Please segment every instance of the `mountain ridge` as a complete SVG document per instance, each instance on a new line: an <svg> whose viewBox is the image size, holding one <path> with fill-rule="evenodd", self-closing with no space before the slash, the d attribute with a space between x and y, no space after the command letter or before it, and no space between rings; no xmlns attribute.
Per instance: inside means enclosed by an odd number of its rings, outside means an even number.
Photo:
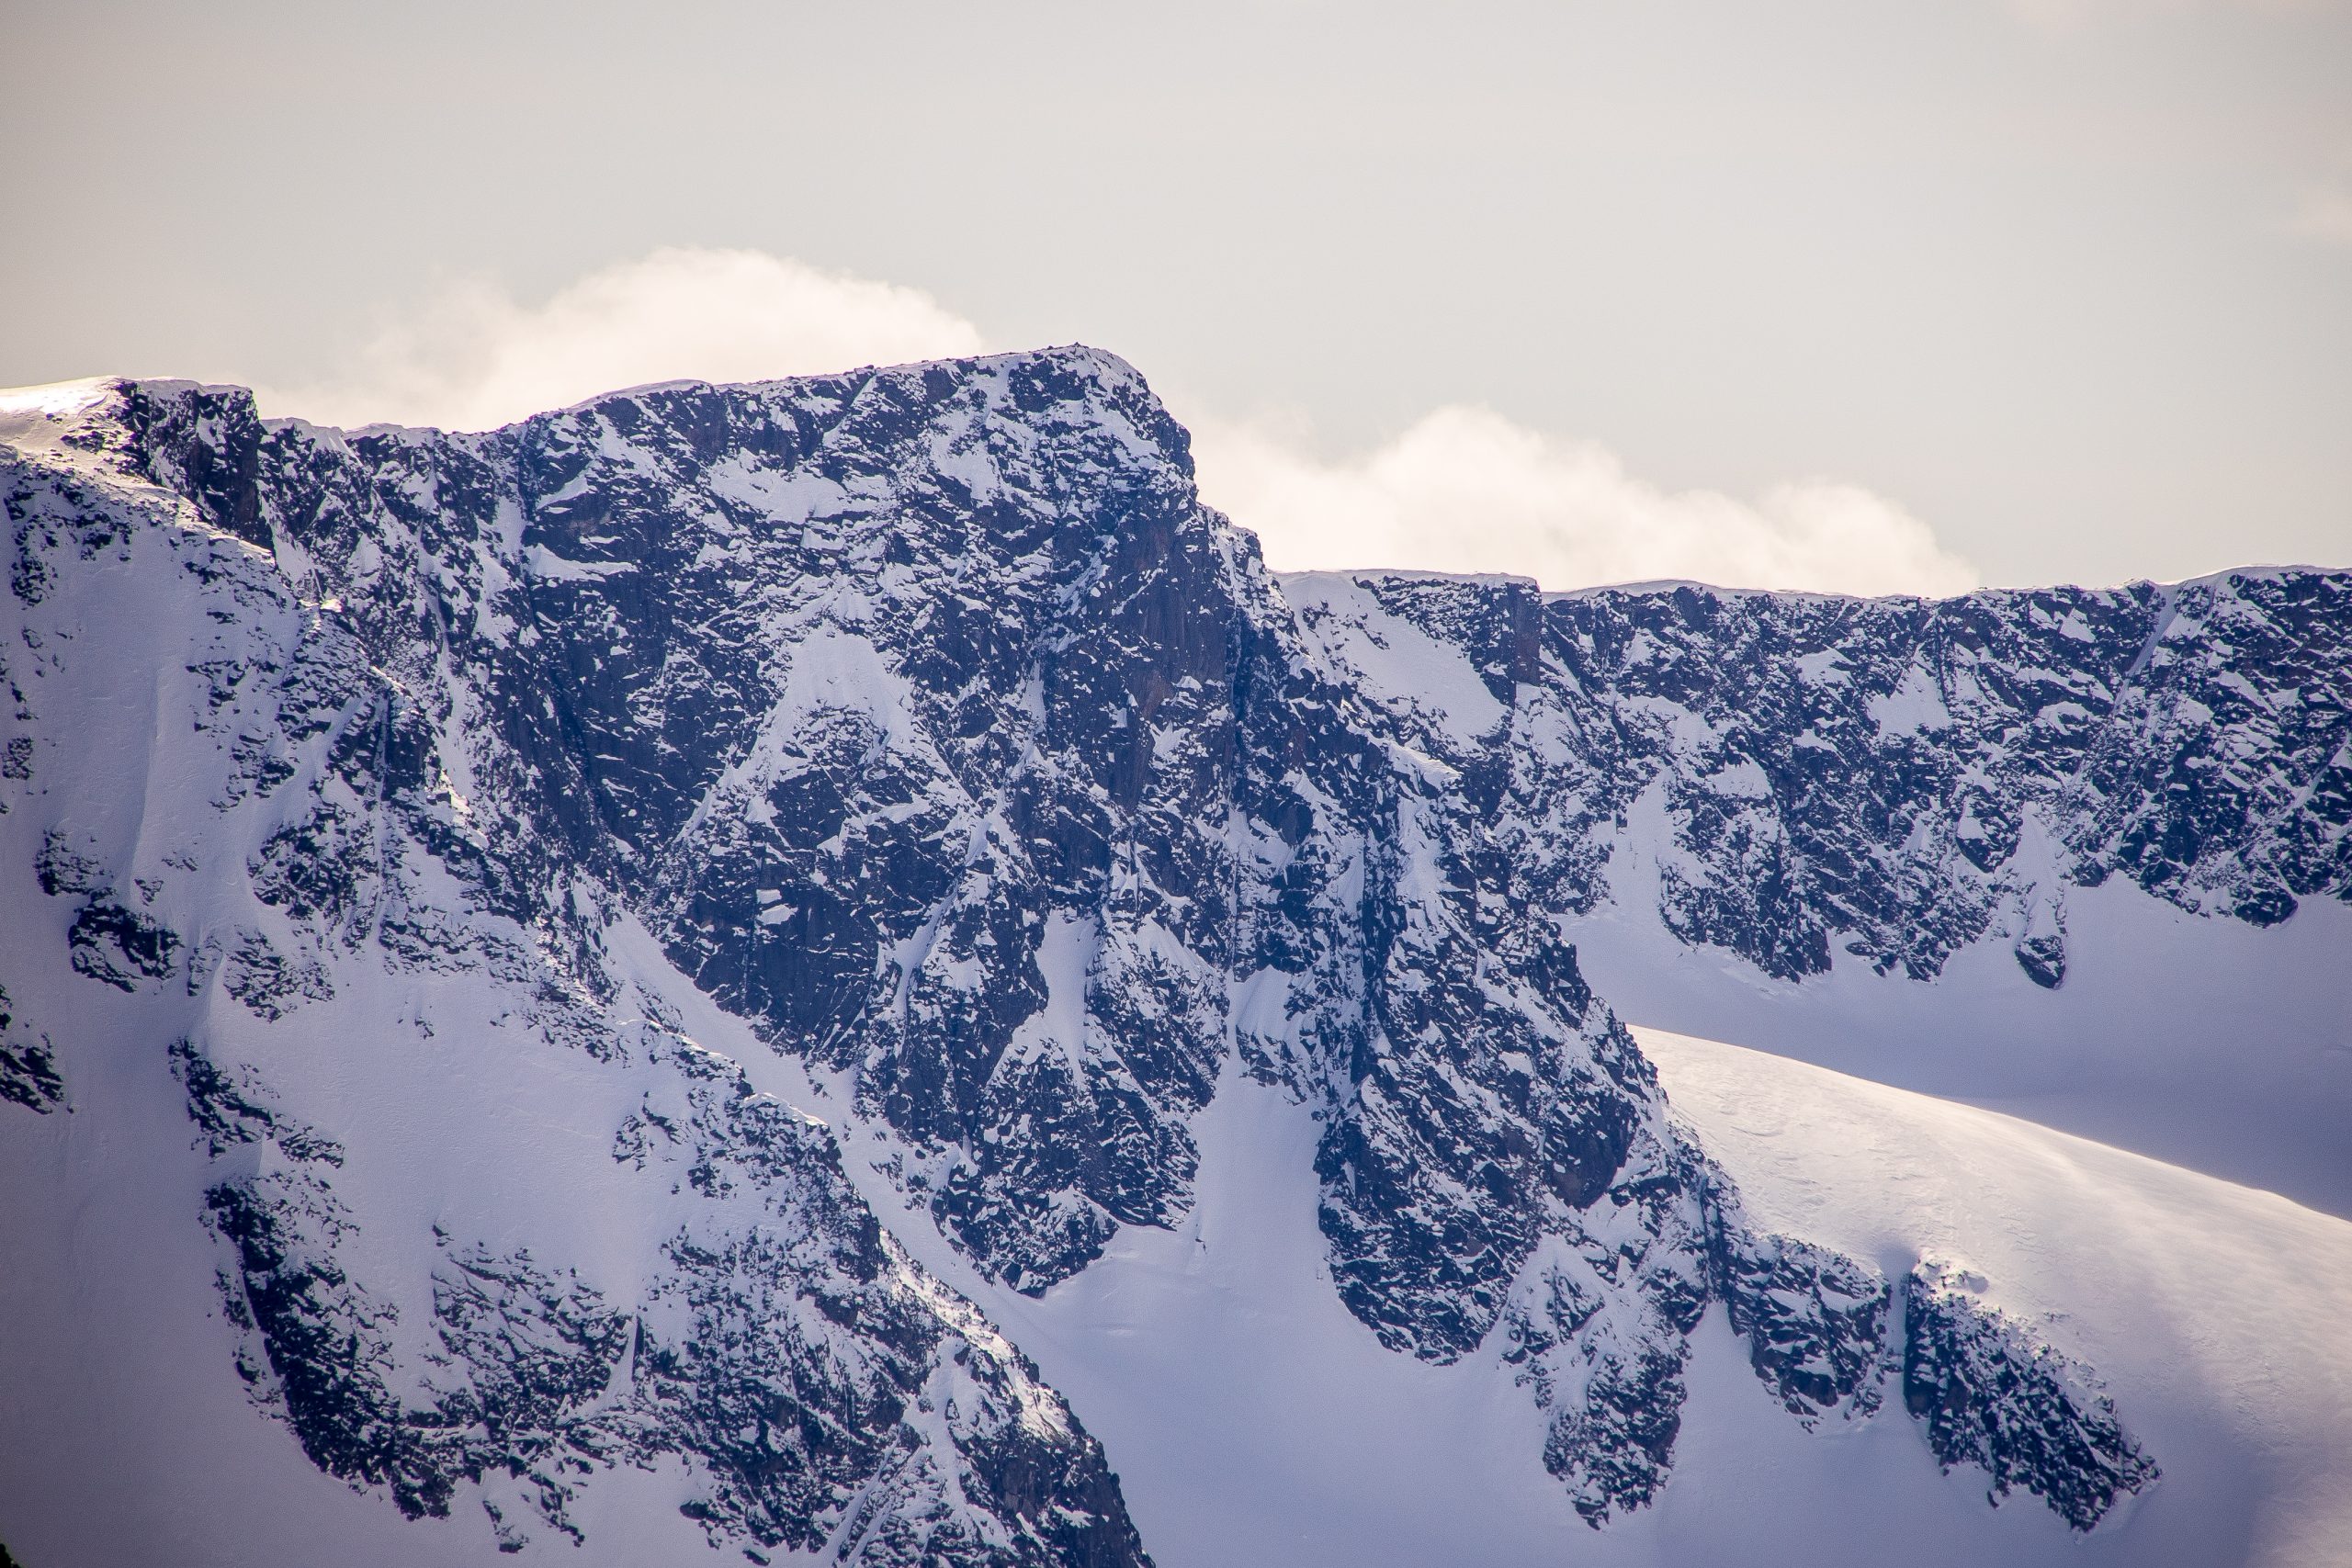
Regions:
<svg viewBox="0 0 2352 1568"><path fill-rule="evenodd" d="M686 981L750 1022L766 1046L831 1079L846 1116L887 1145L887 1224L932 1224L982 1272L1024 1295L1083 1273L1125 1227L1168 1228L1188 1212L1194 1135L1229 1058L1323 1127L1315 1163L1329 1267L1347 1309L1391 1351L1453 1363L1501 1331L1546 1414L1543 1463L1598 1529L1652 1499L1667 1475L1684 1398L1681 1368L1711 1302L1748 1338L1755 1372L1804 1421L1871 1419L1903 1291L1868 1264L1756 1232L1702 1156L1668 1122L1654 1072L1580 974L1566 921L1607 879L1590 773L1561 735L1619 736L1618 773L1624 756L1712 779L1732 771L1716 743L1621 749L1642 727L1577 710L1588 684L1499 586L1355 575L1368 604L1294 594L1252 540L1197 503L1187 441L1123 361L1074 349L734 388L679 383L614 395L473 437L259 421L247 397L157 382L43 423L10 473L17 834L52 908L81 900L52 953L83 983L195 1006L176 1063L205 1134L230 1146L276 1148L283 1168L214 1184L264 1402L310 1373L322 1323L359 1332L375 1308L336 1303L348 1230L321 1152L359 1126L221 1109L195 1086L303 1077L288 1042L379 975L470 999L401 1004L429 1043L451 1010L470 1036L514 1021L618 1083L642 1083L609 1159L642 1174L682 1161L729 1230L667 1257L630 1319L644 1327L666 1291L737 1315L746 1333L801 1333L753 1301L750 1265L775 1226L826 1198L838 1176L776 1174L763 1153L788 1126L738 1058L715 1057L678 1032ZM1058 1546L1025 1482L990 1493L989 1446L1028 1430L1018 1360L977 1427L906 1423L919 1480L864 1524L819 1492L776 1492L823 1448L687 1433L656 1416L646 1452L686 1453L713 1479L691 1512L714 1542L824 1540L863 1560L1054 1561ZM32 700L77 639L41 605L108 604L103 580L145 549L176 563L144 591L187 632L180 705L198 739L164 748L218 815L251 827L243 863L156 845L170 803L40 802L68 742ZM2315 779L2300 812L2229 820L2178 852L2161 830L2130 873L2222 919L2345 896L2328 724L2274 723L2256 737ZM1971 1360L1960 1330L1919 1352L1964 1384L2023 1377L2069 1443L2012 1450L1998 1397L1930 1444L2012 1472L2086 1529L2154 1468L2068 1373ZM1687 791L1729 858L1695 859L1692 939L1802 974L1813 946L1758 943L1785 923L1747 850L1776 829L1749 792ZM442 1269L428 1307L440 1348L386 1332L382 1388L478 1340L477 1295ZM1082 1430L1056 1427L1020 1465L1058 1468L1101 1542L1129 1540ZM458 1237L514 1310L562 1296L514 1250ZM1451 706L1374 656L1408 634L1454 650ZM481 1497L497 1531L526 1515L564 1534L571 1492L589 1485L542 1474L535 1496ZM1952 931L1980 937L2000 917L1978 878L1939 861ZM2351 585L2320 581L2326 602L2286 639L2324 670ZM523 1446L460 1458L435 1485L535 1473ZM2272 854L2249 891L2207 874L2208 843ZM2122 633L2148 605L2129 592L2069 599ZM639 926L674 969L621 961L616 933Z"/></svg>

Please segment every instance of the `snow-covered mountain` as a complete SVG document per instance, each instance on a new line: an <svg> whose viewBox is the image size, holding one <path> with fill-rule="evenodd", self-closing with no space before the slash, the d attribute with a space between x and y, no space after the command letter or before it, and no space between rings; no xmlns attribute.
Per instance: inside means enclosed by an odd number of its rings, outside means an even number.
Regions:
<svg viewBox="0 0 2352 1568"><path fill-rule="evenodd" d="M19 1267L0 1290L21 1342L57 1348L0 1371L0 1535L27 1561L670 1560L991 1562L1522 1561L1535 1550L1669 1560L1705 1529L1792 1529L1790 1498L1823 1512L1786 1560L1866 1555L1892 1499L1938 1495L1955 1551L2209 1562L2171 1522L2258 1494L2267 1511L2234 1540L2279 1556L2352 1540L2341 1496L2234 1483L2348 1457L2338 1427L2216 1382L2236 1427L2153 1382L2147 1429L2097 1316L2117 1276L2009 1294L1951 1247L1805 1229L1748 1195L1585 974L1592 948L1656 1023L1753 998L1758 1033L1796 1032L1890 987L1936 998L2001 954L2028 1013L2113 984L2084 949L2086 900L2161 908L2256 997L2297 945L2339 939L2352 880L2352 578L2252 572L2176 588L1985 593L1941 604L1657 588L1551 596L1516 581L1270 575L1249 535L1197 503L1183 433L1124 363L1075 348L754 386L643 388L482 435L261 422L243 391L164 382L82 383L0 400L8 529L0 1222ZM2352 1016L2340 964L2304 984L2298 1030ZM2244 1039L2165 1047L2194 1082L2228 1081ZM1691 1470L1795 1465L1770 1507ZM2321 1135L2342 1074L2307 1081L2288 1136ZM2291 1342L2323 1380L2346 1370L2321 1334ZM2332 1145L2291 1162L2326 1196Z"/></svg>
<svg viewBox="0 0 2352 1568"><path fill-rule="evenodd" d="M1936 1093L1998 1102L2070 1129L2352 1215L2352 1166L2340 1146L2352 1116L2352 573L2251 570L2176 586L1980 592L1946 603L1730 592L1684 583L1541 596L1528 582L1369 574L1290 578L1283 588L1325 653L1426 750L1464 770L1503 773L1502 833L1559 869L1537 889L1611 1001L1637 1021L1752 1043Z"/></svg>

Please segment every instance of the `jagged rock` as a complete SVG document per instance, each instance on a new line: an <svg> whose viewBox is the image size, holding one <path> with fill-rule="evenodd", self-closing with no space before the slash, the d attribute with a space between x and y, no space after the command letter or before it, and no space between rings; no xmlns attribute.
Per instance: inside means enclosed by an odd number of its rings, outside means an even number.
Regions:
<svg viewBox="0 0 2352 1568"><path fill-rule="evenodd" d="M1869 1416L1881 1404L1881 1384L1889 1368L1892 1287L1877 1271L1835 1252L1784 1235L1757 1234L1742 1212L1733 1185L1694 1148L1688 1155L1700 1186L1706 1227L1709 1283L1713 1294L1724 1303L1731 1326L1747 1341L1751 1365L1788 1410L1809 1427L1832 1411L1849 1418Z"/></svg>
<svg viewBox="0 0 2352 1568"><path fill-rule="evenodd" d="M342 1148L286 1114L251 1068L224 1069L182 1041L171 1052L202 1140L218 1161L248 1145L277 1158L209 1187L209 1221L229 1254L219 1279L230 1318L246 1336L237 1364L259 1403L284 1417L315 1464L356 1486L381 1487L407 1516L447 1516L458 1483L503 1480L509 1506L483 1498L503 1551L528 1543L522 1510L577 1541L569 1506L598 1470L677 1455L695 1461L708 1485L686 1509L712 1539L809 1551L831 1543L843 1560L1009 1563L1146 1562L1096 1444L1030 1367L969 1305L908 1260L848 1188L828 1134L750 1088L732 1066L681 1041L660 1047L688 1112L664 1126L662 1155L706 1200L748 1199L729 1215L686 1214L639 1303L615 1304L572 1272L553 1273L525 1249L503 1254L435 1232L443 1256L428 1296L439 1349L415 1365L399 1349L400 1303L352 1279L345 1258L359 1225L325 1173L343 1166ZM945 1436L914 1411L945 1407Z"/></svg>
<svg viewBox="0 0 2352 1568"><path fill-rule="evenodd" d="M0 987L0 1099L42 1115L65 1105L64 1085L49 1038L17 1028L6 987Z"/></svg>
<svg viewBox="0 0 2352 1568"><path fill-rule="evenodd" d="M2089 1376L2007 1314L1982 1304L1962 1272L1925 1263L1906 1276L1904 1286L1903 1394L1906 1408L1924 1424L1930 1448L1945 1469L1970 1464L1985 1472L1994 1503L2019 1486L2040 1496L2076 1530L2090 1530L2124 1495L2139 1493L2158 1479L2160 1470L2119 1422L2111 1399L2086 1389Z"/></svg>
<svg viewBox="0 0 2352 1568"><path fill-rule="evenodd" d="M2184 908L2265 923L2286 918L2301 897L2352 898L2352 759L2342 739L2352 700L2352 578L2339 571L2245 570L2179 585L1983 592L1943 602L1730 592L1687 584L1539 595L1523 581L1313 573L1286 586L1323 644L1444 761L1505 771L1514 783L1498 836L1534 846L1563 867L1547 883L1551 908L1578 913L1602 899L1630 842L1658 863L1658 915L1685 942L1724 947L1781 979L1824 972L1835 948L1883 971L1931 978L1953 953L1998 928L2015 940L2020 966L2044 987L2064 979L2065 889L2120 874ZM1476 679L1492 702L1454 702L1433 720L1430 693L1457 693ZM1383 650L1410 642L1420 664L1401 685ZM1657 826L1627 823L1647 801Z"/></svg>
<svg viewBox="0 0 2352 1568"><path fill-rule="evenodd" d="M1921 977L1996 931L2039 985L2064 979L2066 889L2117 874L2197 913L2262 922L2352 889L2345 725L2352 584L2341 572L2241 573L2180 587L1979 593L1943 603L1657 589L1547 595L1516 580L1268 573L1250 537L1197 502L1185 436L1125 364L1074 348L740 388L644 388L478 435L261 422L239 390L136 382L98 395L53 446L5 463L17 646L48 671L120 656L65 636L99 561L164 575L189 621L161 660L175 789L233 829L184 846L81 822L26 769L0 775L0 800L47 811L35 872L71 916L71 966L189 1019L176 1061L215 1179L207 1197L248 1380L322 1467L429 1514L473 1487L501 1548L574 1529L570 1502L605 1466L682 1457L704 1482L694 1513L713 1541L876 1562L1128 1562L1141 1553L1098 1446L978 1311L914 1266L886 1224L935 1225L988 1278L1035 1294L1088 1267L1124 1226L1172 1224L1192 1202L1195 1117L1234 1064L1319 1115L1319 1222L1340 1299L1388 1348L1440 1363L1493 1352L1548 1415L1544 1461L1595 1526L1657 1495L1680 1426L1689 1336L1719 1301L1772 1395L1802 1422L1869 1417L1895 1352L1891 1287L1854 1260L1758 1228L1669 1115L1653 1071L1577 966L1572 930L1645 854L1665 926L1785 979L1849 957ZM666 1219L642 1280L623 1292L536 1239L442 1235L429 1279L362 1278L345 1239L379 1223L333 1179L350 1128L275 1099L238 1043L288 1038L379 976L463 989L628 1102L608 1150ZM906 1213L877 1216L855 1194L831 1139L700 1045L617 955L644 935L701 991L847 1099L843 1115L879 1141ZM2081 1502L2130 1472L2082 1404L2031 1454L1982 1457L1987 1367L2040 1365L2023 1338L1933 1340L1930 1433L2087 1527ZM14 725L46 779L70 726L11 665ZM2030 1378L2016 1419L2058 1419ZM381 1030L429 1038L424 1009Z"/></svg>
<svg viewBox="0 0 2352 1568"><path fill-rule="evenodd" d="M127 991L135 990L142 979L163 978L173 973L180 940L173 931L142 914L110 900L100 899L85 904L76 912L68 937L75 971Z"/></svg>
<svg viewBox="0 0 2352 1568"><path fill-rule="evenodd" d="M264 932L250 931L241 933L225 958L222 972L222 986L241 1003L265 1021L275 1021L306 1002L331 999L334 994L331 982L318 961L301 953L291 957L280 953Z"/></svg>

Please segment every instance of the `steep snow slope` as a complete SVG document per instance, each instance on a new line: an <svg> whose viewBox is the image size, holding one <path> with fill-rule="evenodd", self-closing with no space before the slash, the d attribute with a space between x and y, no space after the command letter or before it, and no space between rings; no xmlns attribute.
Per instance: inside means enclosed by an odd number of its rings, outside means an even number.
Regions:
<svg viewBox="0 0 2352 1568"><path fill-rule="evenodd" d="M1724 1044L1644 1029L1638 1033L1675 1100L1765 1218L1861 1256L1888 1261L1927 1256L1966 1279L1969 1292L2013 1314L2047 1323L2052 1342L2092 1361L2167 1466L2164 1485L2143 1499L2120 1540L2133 1540L2134 1560L2328 1564L2352 1560L2352 1224L2282 1200L2007 1117Z"/></svg>
<svg viewBox="0 0 2352 1568"><path fill-rule="evenodd" d="M1763 1049L1883 1082L1983 1105L2229 1179L2270 1190L2331 1213L2352 1216L2352 1157L2346 1154L2352 1095L2352 909L2314 900L2285 924L2266 928L2195 917L2120 882L2071 893L2069 977L2055 994L2031 985L1997 940L1961 950L1932 982L1875 973L1853 961L1802 981L1774 980L1728 954L1679 942L1637 895L1600 907L1573 931L1593 981L1630 1020ZM1632 843L1622 860L1629 886L1640 886L1645 850Z"/></svg>
<svg viewBox="0 0 2352 1568"><path fill-rule="evenodd" d="M1035 1300L967 1281L1104 1435L1138 1520L1161 1563L1508 1564L1563 1557L1600 1563L2335 1563L2352 1543L2352 1333L2340 1310L2352 1281L2352 1225L2277 1198L1998 1115L1729 1046L1641 1031L1676 1105L1741 1184L1753 1215L1774 1229L1822 1238L1899 1278L1926 1259L1962 1294L2030 1325L2061 1352L2090 1364L2165 1468L2164 1482L2088 1538L2071 1534L2026 1496L1986 1510L1987 1473L1963 1461L1947 1478L1898 1406L1829 1434L1804 1434L1765 1396L1719 1314L1699 1331L1675 1472L1653 1507L1589 1537L1530 1458L1536 1429L1493 1349L1447 1368L1385 1355L1333 1302L1320 1267L1312 1190L1299 1159L1318 1131L1297 1105L1246 1084L1220 1092L1202 1123L1201 1201L1175 1233L1127 1232L1087 1272ZM962 1266L933 1242L943 1271Z"/></svg>

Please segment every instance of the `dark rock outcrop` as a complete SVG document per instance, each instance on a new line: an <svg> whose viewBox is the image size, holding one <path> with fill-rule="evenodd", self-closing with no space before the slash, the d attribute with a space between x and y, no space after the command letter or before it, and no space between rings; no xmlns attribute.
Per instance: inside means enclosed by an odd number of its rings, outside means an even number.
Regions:
<svg viewBox="0 0 2352 1568"><path fill-rule="evenodd" d="M2352 890L2352 582L2339 573L2251 571L2188 585L1869 601L1675 587L1547 595L1517 580L1267 573L1252 539L1196 501L1186 438L1127 366L1070 349L743 387L647 388L475 436L262 422L235 389L127 383L0 478L14 543L12 612L33 652L91 564L159 548L204 623L171 661L192 789L240 833L227 862L55 824L38 858L80 974L147 998L184 990L200 1022L175 1057L217 1179L207 1197L248 1379L322 1467L427 1514L480 1487L501 1543L573 1528L568 1502L601 1466L682 1456L707 1483L692 1507L713 1540L797 1549L854 1541L859 1561L1126 1562L1140 1553L1098 1446L975 1308L919 1269L852 1187L833 1142L684 1032L615 956L626 926L883 1134L895 1191L992 1279L1034 1294L1088 1267L1122 1225L1168 1225L1192 1202L1194 1118L1230 1072L1280 1087L1319 1118L1320 1225L1340 1299L1388 1348L1439 1362L1492 1351L1549 1415L1544 1461L1595 1525L1655 1496L1679 1430L1689 1336L1719 1302L1772 1394L1800 1421L1868 1418L1893 1367L1946 1463L1967 1458L2086 1529L2154 1470L2023 1336L1907 1284L1899 1352L1892 1287L1862 1264L1750 1225L1729 1185L1670 1121L1654 1072L1577 964L1571 922L1606 898L1653 898L1668 931L1791 978L1848 955L1920 977L1996 933L2039 985L2064 980L2066 888L2119 874L2194 912L2263 922ZM376 1222L337 1187L334 1133L279 1107L231 1048L240 1031L296 1029L376 974L481 987L537 1036L640 1089L610 1151L678 1216L636 1299L596 1287L546 1247L441 1235L429 1287L357 1280L344 1239ZM18 682L0 807L36 801L60 728ZM38 1110L62 1092L10 1039L0 1089ZM434 1373L418 1393L415 1340L429 1317Z"/></svg>

